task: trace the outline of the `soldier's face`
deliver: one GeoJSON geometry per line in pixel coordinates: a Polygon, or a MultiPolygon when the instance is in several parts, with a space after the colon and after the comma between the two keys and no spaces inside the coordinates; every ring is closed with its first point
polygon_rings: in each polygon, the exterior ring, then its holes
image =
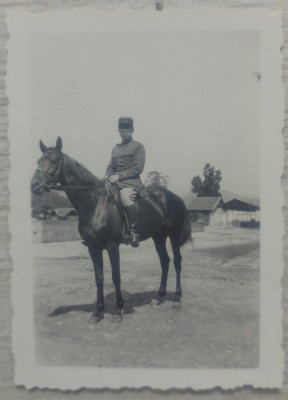
{"type": "Polygon", "coordinates": [[[129,126],[120,126],[118,130],[119,130],[120,135],[122,139],[122,142],[126,142],[130,141],[131,138],[133,133],[133,128],[132,128],[129,126]]]}

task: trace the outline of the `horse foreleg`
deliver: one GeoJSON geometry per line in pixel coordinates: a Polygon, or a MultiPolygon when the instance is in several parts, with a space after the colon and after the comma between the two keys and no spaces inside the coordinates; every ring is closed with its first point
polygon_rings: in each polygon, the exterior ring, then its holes
{"type": "Polygon", "coordinates": [[[180,250],[180,245],[178,240],[174,240],[170,238],[174,259],[174,263],[176,274],[176,286],[174,300],[174,305],[175,307],[180,306],[180,300],[182,295],[181,282],[181,271],[182,265],[181,267],[182,262],[182,258],[180,250]]]}
{"type": "Polygon", "coordinates": [[[107,247],[107,249],[111,265],[112,271],[112,280],[115,287],[116,295],[116,314],[113,318],[113,322],[120,322],[122,319],[122,314],[123,304],[124,306],[123,298],[121,290],[121,282],[120,265],[120,261],[119,244],[117,243],[110,243],[107,247]]]}
{"type": "Polygon", "coordinates": [[[92,322],[98,322],[104,318],[104,310],[105,306],[104,301],[104,285],[103,262],[103,249],[99,248],[89,245],[88,247],[89,251],[93,264],[95,273],[95,277],[97,290],[97,300],[95,309],[90,320],[92,322]]]}
{"type": "Polygon", "coordinates": [[[156,250],[159,256],[162,271],[161,276],[161,280],[159,289],[156,297],[155,298],[156,302],[160,303],[163,302],[166,294],[166,289],[168,276],[169,266],[170,259],[167,251],[166,244],[167,236],[163,236],[159,237],[155,237],[153,238],[156,250]]]}

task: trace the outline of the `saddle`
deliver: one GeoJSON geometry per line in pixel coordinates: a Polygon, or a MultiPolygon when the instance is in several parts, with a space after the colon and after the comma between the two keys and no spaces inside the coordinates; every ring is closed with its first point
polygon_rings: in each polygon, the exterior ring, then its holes
{"type": "Polygon", "coordinates": [[[117,185],[115,185],[111,184],[108,180],[105,180],[105,191],[108,199],[112,204],[116,204],[117,207],[123,222],[122,229],[122,233],[123,243],[128,245],[129,243],[130,227],[128,218],[124,208],[121,201],[120,190],[117,185]]]}
{"type": "MultiPolygon", "coordinates": [[[[122,233],[123,243],[130,244],[130,236],[131,234],[129,221],[125,210],[122,204],[121,199],[120,190],[117,185],[111,184],[107,179],[105,182],[105,190],[108,200],[116,205],[123,221],[122,229],[122,233]]],[[[164,220],[166,212],[166,201],[165,196],[161,190],[155,190],[155,188],[143,187],[143,188],[135,204],[137,210],[137,204],[139,200],[145,197],[150,204],[157,210],[164,220]]]]}

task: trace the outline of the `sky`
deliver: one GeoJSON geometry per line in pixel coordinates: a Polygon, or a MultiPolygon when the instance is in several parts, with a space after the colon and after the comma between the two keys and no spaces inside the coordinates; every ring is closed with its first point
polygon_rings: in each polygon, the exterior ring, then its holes
{"type": "Polygon", "coordinates": [[[207,162],[222,172],[221,188],[244,196],[258,197],[260,184],[259,163],[259,105],[261,81],[259,77],[260,70],[259,37],[258,32],[248,31],[184,31],[110,32],[46,33],[33,35],[30,47],[30,88],[32,151],[35,162],[41,156],[38,144],[41,138],[47,146],[55,145],[57,136],[61,136],[63,141],[63,151],[85,165],[98,177],[104,176],[113,146],[120,141],[116,123],[120,116],[131,116],[134,120],[134,140],[142,142],[146,150],[146,163],[142,178],[143,182],[150,171],[156,170],[170,177],[169,188],[180,195],[190,192],[192,177],[202,175],[204,166],[207,162]]]}

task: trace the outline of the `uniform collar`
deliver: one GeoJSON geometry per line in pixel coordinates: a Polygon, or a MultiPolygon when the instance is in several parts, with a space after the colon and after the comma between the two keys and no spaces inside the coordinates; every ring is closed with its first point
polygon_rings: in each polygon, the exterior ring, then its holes
{"type": "Polygon", "coordinates": [[[118,147],[122,147],[123,148],[134,142],[133,138],[132,137],[128,143],[122,143],[122,142],[118,144],[118,147]]]}

